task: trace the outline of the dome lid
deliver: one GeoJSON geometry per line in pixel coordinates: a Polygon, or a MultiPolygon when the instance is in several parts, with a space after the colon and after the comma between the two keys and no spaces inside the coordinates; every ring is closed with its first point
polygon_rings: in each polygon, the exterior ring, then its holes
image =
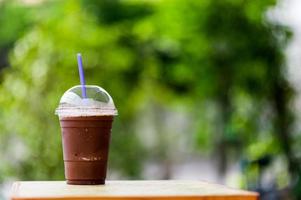
{"type": "Polygon", "coordinates": [[[113,115],[117,115],[117,110],[115,107],[113,100],[107,91],[100,87],[95,85],[85,85],[86,94],[86,98],[82,97],[82,85],[78,85],[71,88],[64,93],[60,100],[59,105],[55,113],[61,117],[87,116],[100,116],[113,115]]]}

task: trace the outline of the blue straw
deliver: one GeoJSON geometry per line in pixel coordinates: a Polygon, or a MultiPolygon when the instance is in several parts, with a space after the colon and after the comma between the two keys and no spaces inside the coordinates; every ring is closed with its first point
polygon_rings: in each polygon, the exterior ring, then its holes
{"type": "Polygon", "coordinates": [[[82,96],[83,98],[87,98],[85,84],[85,80],[83,66],[81,53],[78,53],[77,56],[78,67],[80,79],[80,81],[82,88],[82,96]]]}

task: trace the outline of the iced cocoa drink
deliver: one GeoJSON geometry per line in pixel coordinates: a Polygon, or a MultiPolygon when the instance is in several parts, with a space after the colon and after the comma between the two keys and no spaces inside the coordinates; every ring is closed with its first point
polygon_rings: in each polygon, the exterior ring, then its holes
{"type": "Polygon", "coordinates": [[[59,116],[61,128],[62,138],[65,173],[65,177],[68,184],[92,185],[95,184],[104,184],[106,176],[108,156],[113,118],[117,113],[112,99],[108,93],[103,89],[97,86],[89,86],[85,86],[87,94],[86,98],[81,98],[81,86],[76,86],[65,92],[61,99],[60,104],[56,111],[59,116]]]}

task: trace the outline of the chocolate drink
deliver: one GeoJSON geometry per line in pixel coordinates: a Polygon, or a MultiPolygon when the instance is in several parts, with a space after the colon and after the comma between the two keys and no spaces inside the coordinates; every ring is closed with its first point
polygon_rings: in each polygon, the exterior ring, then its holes
{"type": "Polygon", "coordinates": [[[92,185],[97,184],[104,184],[106,176],[108,155],[113,116],[79,116],[77,117],[64,117],[60,118],[60,122],[62,135],[63,150],[65,170],[65,177],[68,184],[92,185]]]}

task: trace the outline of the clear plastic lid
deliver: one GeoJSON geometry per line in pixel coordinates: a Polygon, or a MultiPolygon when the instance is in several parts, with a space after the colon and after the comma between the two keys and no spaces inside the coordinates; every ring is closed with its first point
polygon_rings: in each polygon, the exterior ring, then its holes
{"type": "Polygon", "coordinates": [[[71,88],[64,93],[60,100],[59,105],[55,113],[60,117],[88,116],[98,116],[117,115],[118,113],[113,101],[110,95],[102,88],[98,86],[92,85],[85,85],[86,94],[86,98],[82,97],[82,85],[78,85],[71,88]]]}

